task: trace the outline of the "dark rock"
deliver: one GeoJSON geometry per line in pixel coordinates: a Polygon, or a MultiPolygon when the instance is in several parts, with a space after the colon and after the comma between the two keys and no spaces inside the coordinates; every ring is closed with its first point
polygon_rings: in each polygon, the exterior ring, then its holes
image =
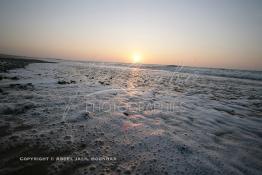
{"type": "Polygon", "coordinates": [[[9,79],[14,80],[19,80],[19,78],[15,76],[16,77],[12,77],[9,79]]]}
{"type": "Polygon", "coordinates": [[[99,82],[102,86],[104,83],[103,81],[99,81],[99,82]]]}
{"type": "Polygon", "coordinates": [[[131,171],[129,170],[127,170],[123,173],[128,175],[131,174],[131,171]]]}
{"type": "Polygon", "coordinates": [[[69,84],[69,82],[62,80],[60,80],[59,79],[58,84],[69,84]]]}
{"type": "Polygon", "coordinates": [[[93,165],[91,166],[90,166],[89,170],[92,171],[93,171],[97,168],[93,165]]]}

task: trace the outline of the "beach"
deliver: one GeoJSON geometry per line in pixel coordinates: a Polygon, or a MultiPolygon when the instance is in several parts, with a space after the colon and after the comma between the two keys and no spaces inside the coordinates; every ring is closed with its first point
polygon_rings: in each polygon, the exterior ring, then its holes
{"type": "Polygon", "coordinates": [[[7,58],[1,58],[0,103],[0,174],[74,174],[142,174],[146,175],[177,174],[203,174],[258,175],[262,173],[262,76],[261,72],[250,71],[194,68],[179,66],[151,66],[147,65],[57,60],[53,63],[39,60],[26,60],[7,58]]]}

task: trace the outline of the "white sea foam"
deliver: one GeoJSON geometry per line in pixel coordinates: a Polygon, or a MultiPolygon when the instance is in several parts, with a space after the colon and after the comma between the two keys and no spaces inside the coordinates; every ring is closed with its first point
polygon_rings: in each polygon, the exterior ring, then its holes
{"type": "Polygon", "coordinates": [[[66,172],[70,174],[97,174],[105,172],[109,173],[158,174],[261,174],[262,152],[262,82],[253,80],[261,80],[261,74],[256,72],[211,69],[183,68],[178,69],[173,66],[143,66],[109,63],[58,62],[60,63],[40,63],[32,64],[23,69],[11,70],[9,76],[19,76],[19,80],[2,80],[0,86],[2,90],[0,101],[1,105],[1,144],[0,149],[1,155],[0,174],[15,173],[15,172],[28,173],[30,167],[43,173],[56,174],[66,172]],[[44,165],[25,162],[19,162],[19,157],[45,157],[48,156],[75,157],[89,158],[94,157],[113,157],[117,160],[109,161],[90,161],[86,163],[67,161],[61,162],[51,161],[44,165]],[[7,162],[12,163],[7,166],[7,162]]]}

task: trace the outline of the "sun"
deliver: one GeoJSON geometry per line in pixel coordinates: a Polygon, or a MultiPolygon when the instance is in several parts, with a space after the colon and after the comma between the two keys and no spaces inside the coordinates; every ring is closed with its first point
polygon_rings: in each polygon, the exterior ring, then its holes
{"type": "Polygon", "coordinates": [[[141,54],[139,53],[133,53],[132,57],[133,63],[140,63],[142,58],[141,54]]]}

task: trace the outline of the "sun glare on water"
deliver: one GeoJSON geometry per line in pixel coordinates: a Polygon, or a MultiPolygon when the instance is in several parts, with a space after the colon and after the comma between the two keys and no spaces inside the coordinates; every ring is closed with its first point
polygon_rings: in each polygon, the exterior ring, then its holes
{"type": "Polygon", "coordinates": [[[140,63],[142,58],[141,54],[139,53],[133,53],[132,57],[133,63],[140,63]]]}

